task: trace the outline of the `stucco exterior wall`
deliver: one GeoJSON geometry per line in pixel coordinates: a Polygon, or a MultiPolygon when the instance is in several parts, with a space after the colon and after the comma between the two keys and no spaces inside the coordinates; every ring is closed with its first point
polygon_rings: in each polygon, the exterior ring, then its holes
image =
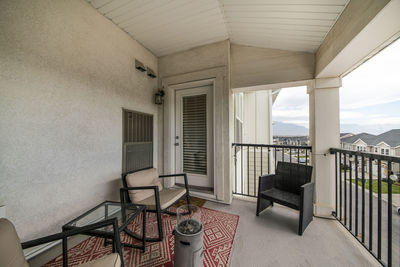
{"type": "Polygon", "coordinates": [[[308,80],[314,78],[314,54],[301,52],[296,52],[274,49],[261,48],[239,45],[235,44],[231,44],[231,88],[237,88],[282,83],[308,80]]]}
{"type": "MultiPolygon", "coordinates": [[[[96,11],[84,1],[39,0],[35,1],[3,0],[0,5],[0,203],[6,205],[7,216],[16,226],[19,236],[25,240],[61,230],[61,225],[80,213],[107,199],[118,199],[122,164],[122,107],[154,114],[155,151],[157,151],[158,109],[153,103],[153,95],[158,79],[152,79],[134,69],[134,58],[138,59],[157,71],[158,65],[156,57],[96,11]]],[[[158,157],[155,152],[155,165],[158,157]]]]}
{"type": "Polygon", "coordinates": [[[165,56],[159,58],[159,62],[160,78],[165,77],[173,76],[179,74],[189,73],[201,70],[229,65],[229,41],[224,41],[198,47],[185,51],[165,56]]]}

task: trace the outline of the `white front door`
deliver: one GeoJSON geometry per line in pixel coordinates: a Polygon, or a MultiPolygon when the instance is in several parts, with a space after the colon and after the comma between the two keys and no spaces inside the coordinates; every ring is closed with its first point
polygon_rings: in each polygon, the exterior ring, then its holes
{"type": "MultiPolygon", "coordinates": [[[[210,85],[176,91],[176,104],[175,102],[176,112],[175,140],[176,170],[177,173],[187,173],[189,184],[193,189],[197,189],[210,191],[214,189],[213,164],[213,130],[212,93],[213,87],[210,85]]],[[[175,183],[183,184],[183,178],[177,178],[175,183]]]]}

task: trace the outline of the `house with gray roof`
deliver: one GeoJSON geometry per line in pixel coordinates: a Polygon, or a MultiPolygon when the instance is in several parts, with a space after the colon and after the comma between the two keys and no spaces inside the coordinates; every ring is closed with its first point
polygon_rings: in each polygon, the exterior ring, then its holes
{"type": "Polygon", "coordinates": [[[400,156],[400,129],[393,129],[379,135],[375,135],[366,133],[362,133],[342,138],[341,139],[341,145],[343,149],[373,153],[394,156],[400,156]]]}

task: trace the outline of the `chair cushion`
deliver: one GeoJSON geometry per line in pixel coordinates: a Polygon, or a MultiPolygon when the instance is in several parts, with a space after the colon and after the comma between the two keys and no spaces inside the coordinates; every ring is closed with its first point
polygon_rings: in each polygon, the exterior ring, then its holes
{"type": "Polygon", "coordinates": [[[260,197],[264,198],[291,208],[299,210],[300,204],[300,196],[296,194],[278,189],[274,188],[260,192],[260,197]]]}
{"type": "MultiPolygon", "coordinates": [[[[158,186],[160,192],[163,188],[159,179],[159,175],[157,169],[153,168],[148,169],[128,174],[126,177],[126,182],[128,187],[150,186],[154,186],[154,185],[158,186]]],[[[154,195],[154,190],[129,190],[129,197],[133,203],[137,203],[141,201],[154,195]]]]}
{"type": "MultiPolygon", "coordinates": [[[[186,189],[184,188],[166,188],[160,192],[160,205],[161,209],[166,209],[179,199],[186,193],[186,189]]],[[[146,205],[146,208],[150,210],[156,210],[155,202],[155,198],[156,197],[152,196],[140,201],[135,203],[139,204],[146,205]]]]}
{"type": "Polygon", "coordinates": [[[77,266],[78,267],[119,267],[121,266],[121,262],[120,257],[118,253],[112,253],[112,254],[105,256],[99,259],[82,264],[77,266]]]}
{"type": "Polygon", "coordinates": [[[29,267],[29,266],[25,259],[21,245],[20,240],[12,223],[6,219],[0,217],[0,266],[5,267],[29,267]]]}

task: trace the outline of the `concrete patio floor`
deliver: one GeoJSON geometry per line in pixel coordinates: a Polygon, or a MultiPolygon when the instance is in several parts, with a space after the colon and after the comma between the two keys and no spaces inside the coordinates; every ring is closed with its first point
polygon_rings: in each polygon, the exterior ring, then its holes
{"type": "Polygon", "coordinates": [[[240,216],[238,228],[234,243],[230,266],[234,267],[239,266],[349,266],[381,266],[336,220],[314,218],[313,222],[310,224],[302,236],[297,235],[298,212],[276,204],[271,208],[264,212],[258,217],[255,214],[256,206],[255,202],[234,199],[231,205],[226,205],[208,201],[203,207],[229,212],[240,216]]]}

